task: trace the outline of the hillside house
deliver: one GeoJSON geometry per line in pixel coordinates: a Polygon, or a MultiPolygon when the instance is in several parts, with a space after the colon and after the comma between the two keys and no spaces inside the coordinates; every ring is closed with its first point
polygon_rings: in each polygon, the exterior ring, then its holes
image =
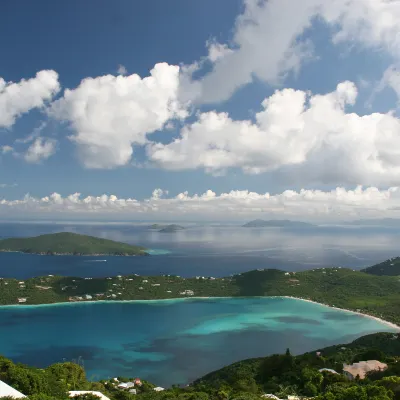
{"type": "Polygon", "coordinates": [[[366,361],[361,361],[357,363],[351,365],[343,364],[343,372],[346,377],[350,380],[354,380],[358,375],[360,379],[364,379],[367,373],[371,371],[378,371],[387,369],[387,364],[381,362],[376,360],[370,360],[366,361]]]}

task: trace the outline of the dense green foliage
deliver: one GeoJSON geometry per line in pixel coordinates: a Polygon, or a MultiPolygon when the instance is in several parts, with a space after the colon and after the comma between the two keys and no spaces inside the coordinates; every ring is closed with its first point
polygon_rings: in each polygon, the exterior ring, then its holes
{"type": "Polygon", "coordinates": [[[176,276],[154,276],[150,277],[131,275],[131,276],[103,278],[44,277],[33,278],[19,282],[14,279],[0,279],[0,304],[17,304],[19,298],[26,298],[26,304],[37,304],[69,301],[70,297],[83,297],[88,294],[90,300],[130,300],[167,299],[188,297],[273,296],[291,296],[311,300],[332,306],[356,311],[379,317],[400,324],[400,281],[391,277],[373,275],[342,268],[328,268],[292,273],[275,270],[256,270],[225,278],[184,278],[176,276]],[[192,290],[193,294],[188,295],[186,290],[192,290]]]}
{"type": "Polygon", "coordinates": [[[396,258],[389,259],[383,262],[367,268],[366,268],[361,271],[370,274],[382,276],[400,276],[400,257],[396,257],[396,258]]]}
{"type": "MultiPolygon", "coordinates": [[[[114,381],[91,382],[87,380],[83,368],[77,364],[68,362],[55,364],[43,369],[38,369],[14,363],[0,356],[0,379],[27,395],[30,400],[66,400],[68,390],[89,390],[98,391],[114,400],[259,400],[264,393],[271,393],[286,399],[288,395],[296,395],[317,400],[400,400],[400,337],[386,332],[363,337],[349,344],[334,346],[319,350],[320,356],[313,352],[297,356],[292,356],[289,349],[283,354],[277,354],[261,358],[245,360],[228,366],[207,375],[184,387],[175,386],[160,392],[154,392],[155,385],[142,380],[143,386],[135,386],[138,395],[131,394],[123,389],[119,389],[114,381]],[[368,355],[379,356],[381,361],[387,363],[389,367],[386,371],[371,373],[363,380],[348,381],[341,373],[342,363],[351,363],[368,355]],[[340,373],[318,372],[322,368],[333,368],[340,373]]],[[[81,400],[95,400],[94,396],[86,394],[77,397],[81,400]]],[[[118,377],[119,382],[127,382],[128,378],[118,377]]]]}
{"type": "Polygon", "coordinates": [[[25,238],[12,238],[0,240],[0,251],[18,251],[28,253],[44,254],[48,255],[59,254],[90,255],[146,255],[145,248],[141,247],[90,236],[67,232],[60,232],[60,233],[40,235],[40,236],[25,238]]]}

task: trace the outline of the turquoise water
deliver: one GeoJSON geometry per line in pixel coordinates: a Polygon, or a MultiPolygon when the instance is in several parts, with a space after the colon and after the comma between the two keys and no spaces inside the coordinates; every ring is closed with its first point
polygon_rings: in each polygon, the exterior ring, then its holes
{"type": "Polygon", "coordinates": [[[95,379],[119,376],[138,376],[163,386],[186,383],[206,373],[238,360],[253,357],[257,357],[284,351],[288,347],[296,354],[334,344],[348,342],[362,335],[379,331],[393,331],[389,327],[372,319],[310,303],[286,298],[244,298],[240,299],[198,299],[161,301],[90,303],[37,306],[13,306],[0,308],[0,353],[16,361],[44,367],[50,363],[82,358],[89,378],[95,379]]]}

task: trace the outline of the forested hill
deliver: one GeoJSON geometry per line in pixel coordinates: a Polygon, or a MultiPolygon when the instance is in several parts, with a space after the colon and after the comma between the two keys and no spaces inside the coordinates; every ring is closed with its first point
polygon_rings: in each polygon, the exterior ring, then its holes
{"type": "Polygon", "coordinates": [[[364,269],[361,271],[363,272],[374,275],[385,276],[400,276],[400,257],[396,257],[396,258],[389,259],[383,262],[364,269]]]}
{"type": "Polygon", "coordinates": [[[145,248],[128,244],[90,236],[67,232],[60,232],[62,233],[47,234],[34,237],[22,238],[12,238],[0,240],[0,251],[18,251],[26,253],[32,253],[46,255],[58,255],[62,254],[81,255],[147,255],[145,248]]]}

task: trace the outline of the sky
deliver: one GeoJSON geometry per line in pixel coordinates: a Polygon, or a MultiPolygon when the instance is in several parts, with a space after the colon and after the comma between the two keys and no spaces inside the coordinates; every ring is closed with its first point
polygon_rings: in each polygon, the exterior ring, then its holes
{"type": "Polygon", "coordinates": [[[181,220],[237,220],[281,218],[320,221],[338,221],[362,218],[400,217],[400,0],[232,0],[228,2],[176,0],[168,3],[161,0],[136,1],[72,0],[66,3],[43,0],[33,2],[5,0],[2,4],[0,79],[0,219],[181,220]]]}

